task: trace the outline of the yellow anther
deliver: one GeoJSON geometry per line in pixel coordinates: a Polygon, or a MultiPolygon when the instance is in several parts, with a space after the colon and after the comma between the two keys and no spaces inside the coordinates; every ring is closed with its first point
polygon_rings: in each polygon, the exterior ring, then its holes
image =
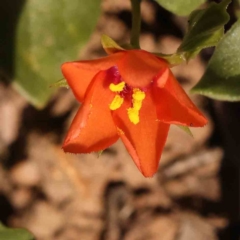
{"type": "Polygon", "coordinates": [[[139,124],[139,111],[133,108],[128,108],[127,111],[129,119],[132,123],[136,125],[138,122],[139,124]]]}
{"type": "Polygon", "coordinates": [[[109,89],[113,92],[120,92],[124,89],[125,85],[125,82],[121,82],[117,84],[110,83],[112,84],[109,85],[109,89]]]}
{"type": "Polygon", "coordinates": [[[115,110],[121,107],[122,104],[124,99],[119,95],[117,94],[114,98],[109,107],[111,110],[115,110]]]}
{"type": "Polygon", "coordinates": [[[145,97],[145,93],[139,89],[138,88],[134,88],[136,89],[133,89],[132,100],[133,107],[128,109],[128,116],[130,121],[135,124],[139,123],[140,119],[139,118],[139,112],[142,106],[142,101],[143,101],[145,97]]]}
{"type": "Polygon", "coordinates": [[[140,101],[144,99],[145,97],[145,93],[139,89],[138,88],[134,88],[136,89],[133,89],[133,95],[132,96],[134,100],[136,100],[140,101]]]}
{"type": "Polygon", "coordinates": [[[138,111],[141,109],[142,105],[142,101],[138,101],[133,99],[133,108],[138,111]]]}

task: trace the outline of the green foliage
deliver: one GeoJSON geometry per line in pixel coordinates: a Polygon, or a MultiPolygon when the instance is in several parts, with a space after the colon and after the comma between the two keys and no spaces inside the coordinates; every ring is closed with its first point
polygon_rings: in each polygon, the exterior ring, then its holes
{"type": "Polygon", "coordinates": [[[186,16],[188,15],[200,5],[206,1],[207,0],[156,0],[160,5],[169,11],[170,11],[174,13],[181,16],[186,16]]]}
{"type": "Polygon", "coordinates": [[[182,43],[178,50],[179,55],[184,53],[186,60],[188,60],[193,57],[197,54],[204,48],[215,46],[219,41],[222,37],[224,32],[224,26],[229,20],[229,16],[226,9],[231,0],[224,0],[218,4],[214,2],[210,4],[208,8],[194,11],[190,16],[189,21],[189,28],[187,33],[184,38],[182,43]]]}
{"type": "Polygon", "coordinates": [[[89,1],[81,0],[39,0],[26,0],[25,4],[21,13],[17,29],[16,36],[15,76],[15,80],[14,84],[21,93],[33,104],[38,108],[42,108],[46,104],[54,89],[49,87],[52,83],[61,78],[60,65],[68,60],[76,59],[79,51],[86,43],[96,24],[100,11],[100,0],[89,1]]]}
{"type": "Polygon", "coordinates": [[[179,65],[184,62],[186,62],[185,53],[181,53],[167,54],[157,53],[153,53],[157,56],[164,59],[172,66],[179,65]]]}
{"type": "Polygon", "coordinates": [[[57,88],[62,87],[69,88],[69,86],[66,80],[67,79],[61,79],[56,82],[50,85],[51,88],[57,88]]]}
{"type": "Polygon", "coordinates": [[[175,125],[178,127],[190,136],[193,137],[193,135],[189,127],[180,125],[175,125]]]}
{"type": "Polygon", "coordinates": [[[215,99],[221,100],[234,101],[240,101],[240,38],[240,18],[223,38],[218,45],[210,61],[206,71],[204,75],[200,81],[192,90],[193,93],[199,93],[215,99]]]}
{"type": "Polygon", "coordinates": [[[101,38],[101,41],[102,45],[106,52],[110,54],[118,51],[125,50],[117,44],[113,39],[108,36],[103,34],[101,38]]]}
{"type": "Polygon", "coordinates": [[[16,228],[17,229],[9,228],[6,227],[0,223],[0,239],[3,240],[33,240],[34,238],[34,237],[31,233],[24,229],[16,228]]]}
{"type": "Polygon", "coordinates": [[[98,158],[100,158],[100,157],[104,151],[105,150],[102,150],[97,152],[98,158]]]}
{"type": "Polygon", "coordinates": [[[240,0],[233,0],[233,10],[236,18],[238,19],[240,16],[240,0]]]}
{"type": "Polygon", "coordinates": [[[188,31],[185,36],[181,44],[176,53],[172,54],[155,53],[155,55],[165,59],[171,66],[178,65],[189,60],[190,59],[195,57],[202,49],[213,46],[216,46],[222,37],[224,33],[224,25],[229,21],[229,16],[226,10],[228,5],[231,0],[223,0],[220,4],[212,3],[205,9],[196,10],[190,15],[189,20],[189,24],[188,31]]]}

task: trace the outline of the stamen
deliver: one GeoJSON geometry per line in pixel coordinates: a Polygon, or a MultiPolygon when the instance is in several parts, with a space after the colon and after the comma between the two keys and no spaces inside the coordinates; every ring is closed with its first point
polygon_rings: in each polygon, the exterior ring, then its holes
{"type": "Polygon", "coordinates": [[[133,100],[133,108],[138,111],[141,109],[142,105],[142,101],[133,100]]]}
{"type": "Polygon", "coordinates": [[[138,88],[134,88],[133,91],[133,95],[132,96],[134,100],[136,100],[140,101],[144,99],[145,97],[145,93],[138,88]]]}
{"type": "Polygon", "coordinates": [[[144,92],[137,88],[133,89],[132,99],[133,107],[128,109],[128,116],[131,122],[135,124],[139,123],[140,119],[139,118],[139,112],[142,106],[142,102],[144,99],[146,94],[144,92]]]}
{"type": "Polygon", "coordinates": [[[121,82],[117,84],[112,83],[109,85],[109,89],[113,92],[120,92],[124,89],[125,85],[125,82],[121,82]]]}
{"type": "Polygon", "coordinates": [[[136,125],[138,122],[139,124],[139,111],[133,108],[128,108],[127,111],[129,119],[132,123],[136,125]]]}
{"type": "Polygon", "coordinates": [[[124,100],[121,96],[117,94],[114,98],[109,107],[111,110],[115,110],[121,107],[122,104],[124,100]]]}

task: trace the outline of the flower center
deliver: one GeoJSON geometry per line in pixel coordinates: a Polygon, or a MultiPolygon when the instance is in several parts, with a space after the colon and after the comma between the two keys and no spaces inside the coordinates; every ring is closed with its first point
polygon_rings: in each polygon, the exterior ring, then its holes
{"type": "Polygon", "coordinates": [[[145,92],[138,88],[130,88],[130,87],[126,85],[126,83],[122,81],[123,82],[121,82],[117,84],[112,83],[109,85],[109,89],[116,94],[114,98],[109,107],[110,107],[111,110],[115,110],[119,108],[120,108],[124,101],[126,94],[131,92],[132,96],[132,107],[128,108],[127,111],[128,117],[131,122],[136,125],[140,120],[139,116],[139,112],[142,106],[142,101],[144,100],[145,96],[145,92]]]}

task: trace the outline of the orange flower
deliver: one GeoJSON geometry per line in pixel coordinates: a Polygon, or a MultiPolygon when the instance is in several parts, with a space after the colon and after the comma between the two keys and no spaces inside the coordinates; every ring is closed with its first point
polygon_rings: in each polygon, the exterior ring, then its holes
{"type": "Polygon", "coordinates": [[[151,177],[157,171],[160,157],[165,144],[169,129],[170,124],[175,124],[193,127],[199,127],[203,126],[207,123],[206,119],[188,97],[171,72],[167,63],[163,60],[143,50],[122,50],[114,53],[106,57],[90,61],[67,62],[62,65],[62,71],[69,85],[78,101],[83,102],[73,121],[64,142],[63,146],[64,152],[79,153],[88,153],[105,149],[114,143],[120,138],[123,142],[136,165],[145,177],[151,177]]]}

